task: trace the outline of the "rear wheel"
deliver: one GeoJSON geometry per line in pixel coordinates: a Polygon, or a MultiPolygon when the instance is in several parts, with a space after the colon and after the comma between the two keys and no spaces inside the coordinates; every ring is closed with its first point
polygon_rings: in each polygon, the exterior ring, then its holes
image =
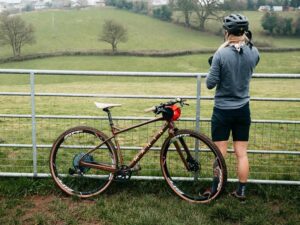
{"type": "Polygon", "coordinates": [[[52,177],[59,188],[66,193],[70,195],[75,195],[82,198],[86,198],[94,196],[104,191],[113,180],[113,173],[88,167],[81,166],[78,162],[82,159],[84,162],[91,163],[99,163],[107,165],[112,168],[116,168],[117,162],[117,158],[112,144],[110,141],[105,143],[98,149],[89,154],[85,155],[88,151],[96,147],[108,138],[103,133],[93,128],[80,126],[72,128],[60,135],[53,145],[50,155],[50,169],[52,177]]]}
{"type": "Polygon", "coordinates": [[[217,147],[209,138],[202,134],[189,130],[179,130],[175,132],[175,136],[166,140],[161,151],[161,166],[163,175],[171,189],[181,198],[190,202],[197,203],[206,203],[217,197],[222,191],[225,185],[227,178],[227,171],[224,159],[221,153],[217,147]]]}

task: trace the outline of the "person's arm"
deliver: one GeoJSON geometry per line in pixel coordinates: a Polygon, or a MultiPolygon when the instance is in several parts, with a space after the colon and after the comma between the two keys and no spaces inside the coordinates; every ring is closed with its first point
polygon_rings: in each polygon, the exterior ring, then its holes
{"type": "Polygon", "coordinates": [[[259,63],[260,59],[260,55],[257,49],[256,48],[257,54],[257,58],[256,65],[259,63]]]}
{"type": "Polygon", "coordinates": [[[208,89],[212,89],[213,88],[219,83],[220,79],[220,58],[219,54],[216,53],[213,58],[212,61],[211,67],[206,79],[206,85],[208,89]]]}

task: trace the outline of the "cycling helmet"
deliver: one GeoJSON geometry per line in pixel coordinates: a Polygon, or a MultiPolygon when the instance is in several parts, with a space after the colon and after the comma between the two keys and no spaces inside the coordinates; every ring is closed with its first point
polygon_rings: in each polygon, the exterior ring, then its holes
{"type": "Polygon", "coordinates": [[[249,22],[248,21],[247,17],[244,16],[239,14],[232,14],[230,15],[225,17],[223,21],[223,28],[228,31],[229,34],[231,34],[239,36],[244,34],[244,32],[248,31],[249,22]]]}

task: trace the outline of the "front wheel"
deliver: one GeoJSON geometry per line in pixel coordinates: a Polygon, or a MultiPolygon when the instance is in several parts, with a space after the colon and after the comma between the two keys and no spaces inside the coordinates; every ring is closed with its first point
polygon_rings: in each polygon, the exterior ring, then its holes
{"type": "Polygon", "coordinates": [[[80,165],[80,160],[87,163],[100,164],[104,164],[112,168],[116,168],[117,162],[117,157],[112,143],[108,141],[94,151],[88,154],[88,151],[95,148],[107,138],[103,133],[93,128],[81,126],[69,129],[59,136],[57,140],[54,143],[50,155],[50,170],[52,177],[59,188],[67,194],[77,196],[81,198],[86,198],[94,196],[104,191],[113,180],[113,173],[80,165]]]}
{"type": "Polygon", "coordinates": [[[168,184],[177,195],[183,199],[193,203],[206,203],[217,197],[223,190],[227,180],[227,171],[224,159],[220,151],[214,143],[209,138],[202,134],[189,130],[177,130],[173,137],[167,138],[163,145],[161,152],[161,167],[163,175],[168,184]]]}

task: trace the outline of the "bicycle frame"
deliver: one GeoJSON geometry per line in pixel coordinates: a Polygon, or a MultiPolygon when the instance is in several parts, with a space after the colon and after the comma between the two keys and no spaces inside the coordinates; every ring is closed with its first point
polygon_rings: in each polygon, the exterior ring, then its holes
{"type": "MultiPolygon", "coordinates": [[[[119,143],[116,137],[120,134],[139,127],[159,121],[164,121],[166,120],[162,117],[156,118],[124,129],[120,129],[114,126],[109,110],[107,110],[109,120],[112,134],[113,135],[99,144],[99,145],[92,149],[87,152],[79,161],[79,165],[81,166],[99,169],[111,172],[116,172],[120,169],[116,167],[117,165],[114,167],[108,165],[96,163],[89,163],[82,160],[85,156],[95,151],[101,147],[104,144],[114,139],[116,146],[116,148],[117,154],[120,160],[120,165],[123,165],[123,159],[119,143]]],[[[155,143],[165,132],[168,128],[170,136],[174,131],[174,123],[171,121],[166,121],[164,125],[158,130],[150,141],[134,156],[133,160],[129,163],[128,167],[133,168],[155,143]]]]}

